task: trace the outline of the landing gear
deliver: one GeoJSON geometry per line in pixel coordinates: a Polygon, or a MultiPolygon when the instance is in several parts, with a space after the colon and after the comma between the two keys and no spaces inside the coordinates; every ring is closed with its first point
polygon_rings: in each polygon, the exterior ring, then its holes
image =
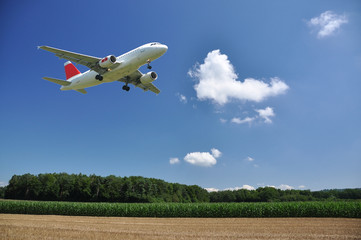
{"type": "Polygon", "coordinates": [[[123,90],[128,91],[130,90],[130,87],[126,85],[125,84],[122,88],[123,90]]]}
{"type": "Polygon", "coordinates": [[[98,75],[95,76],[95,80],[96,79],[100,81],[104,80],[103,79],[103,76],[102,76],[98,74],[98,75]]]}
{"type": "Polygon", "coordinates": [[[129,88],[128,83],[130,82],[130,78],[131,77],[127,76],[125,78],[125,82],[124,80],[125,84],[122,88],[123,90],[128,92],[130,90],[130,86],[129,88]]]}
{"type": "Polygon", "coordinates": [[[148,66],[147,67],[148,69],[152,69],[152,65],[151,67],[150,64],[151,60],[149,58],[147,61],[148,66]]]}

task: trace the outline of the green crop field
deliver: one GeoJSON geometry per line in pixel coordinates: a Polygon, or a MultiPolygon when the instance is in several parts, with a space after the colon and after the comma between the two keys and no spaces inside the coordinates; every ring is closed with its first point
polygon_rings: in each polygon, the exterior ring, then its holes
{"type": "Polygon", "coordinates": [[[216,218],[261,217],[334,217],[361,218],[361,202],[357,201],[345,202],[341,201],[333,202],[287,202],[265,203],[163,203],[133,203],[129,204],[125,203],[89,203],[67,202],[19,201],[15,200],[11,201],[0,201],[0,213],[25,214],[58,215],[83,216],[105,216],[128,217],[193,217],[216,218]]]}

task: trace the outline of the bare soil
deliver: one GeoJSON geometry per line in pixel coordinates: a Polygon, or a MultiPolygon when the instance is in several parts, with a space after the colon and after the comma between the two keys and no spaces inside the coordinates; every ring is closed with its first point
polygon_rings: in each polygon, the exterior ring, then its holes
{"type": "Polygon", "coordinates": [[[29,240],[38,239],[85,239],[89,240],[98,239],[192,239],[301,239],[361,239],[361,219],[331,218],[134,218],[100,217],[57,216],[49,215],[26,215],[0,214],[0,239],[25,239],[29,240]]]}

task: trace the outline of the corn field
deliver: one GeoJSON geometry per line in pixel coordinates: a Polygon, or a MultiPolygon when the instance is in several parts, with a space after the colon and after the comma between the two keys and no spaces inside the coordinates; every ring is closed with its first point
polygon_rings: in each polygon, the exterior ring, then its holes
{"type": "Polygon", "coordinates": [[[361,202],[357,201],[343,202],[345,201],[329,202],[285,202],[263,203],[165,203],[90,203],[66,202],[19,201],[0,201],[0,213],[23,214],[56,215],[85,216],[103,216],[126,217],[168,217],[180,218],[184,217],[193,218],[229,218],[252,217],[260,218],[265,217],[333,217],[356,218],[361,218],[361,202]]]}

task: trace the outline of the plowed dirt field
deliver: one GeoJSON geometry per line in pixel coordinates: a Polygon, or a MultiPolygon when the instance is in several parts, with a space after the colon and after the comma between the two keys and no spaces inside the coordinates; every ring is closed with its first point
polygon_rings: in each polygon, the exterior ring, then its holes
{"type": "Polygon", "coordinates": [[[68,216],[24,215],[0,214],[0,239],[25,239],[29,240],[38,239],[85,239],[89,240],[96,239],[189,239],[301,239],[361,239],[361,219],[329,218],[210,218],[128,218],[106,217],[76,217],[68,216]]]}

